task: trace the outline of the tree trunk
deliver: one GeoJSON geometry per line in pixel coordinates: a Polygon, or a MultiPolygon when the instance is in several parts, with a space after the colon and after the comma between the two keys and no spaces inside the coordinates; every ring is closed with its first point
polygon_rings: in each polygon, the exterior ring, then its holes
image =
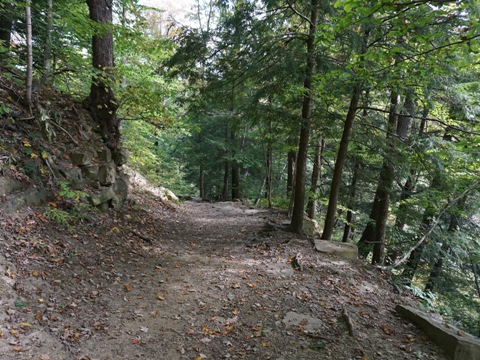
{"type": "Polygon", "coordinates": [[[203,164],[200,165],[199,174],[199,182],[200,198],[203,199],[205,198],[205,177],[204,168],[203,164]]]}
{"type": "MultiPolygon", "coordinates": [[[[272,142],[270,139],[268,143],[267,156],[266,162],[267,168],[267,178],[266,176],[267,196],[268,208],[272,208],[272,200],[273,178],[273,147],[272,142]]],[[[270,127],[271,129],[271,125],[270,123],[270,127]]]]}
{"type": "Polygon", "coordinates": [[[107,28],[112,22],[112,0],[87,0],[90,14],[90,19],[97,23],[106,26],[95,32],[92,38],[92,64],[97,74],[93,77],[89,96],[84,102],[84,106],[88,109],[94,120],[99,124],[102,138],[108,147],[113,150],[120,148],[120,139],[119,122],[116,116],[118,105],[113,93],[112,86],[114,82],[114,69],[113,36],[111,31],[107,28]]]}
{"type": "Polygon", "coordinates": [[[287,155],[287,164],[288,162],[287,169],[287,196],[288,198],[291,194],[293,187],[295,173],[294,168],[295,170],[296,153],[294,150],[290,150],[287,155]]]}
{"type": "Polygon", "coordinates": [[[53,9],[53,0],[47,0],[46,18],[46,31],[44,51],[44,69],[43,80],[44,84],[49,84],[51,81],[50,77],[51,73],[52,53],[52,46],[51,35],[52,31],[53,9]]]}
{"type": "Polygon", "coordinates": [[[311,184],[309,200],[307,204],[307,216],[311,219],[315,219],[317,211],[317,202],[318,183],[320,178],[322,161],[322,156],[325,144],[325,141],[322,139],[316,143],[315,151],[314,155],[313,164],[313,168],[311,178],[311,184]]]}
{"type": "Polygon", "coordinates": [[[229,169],[229,162],[230,161],[226,160],[224,166],[224,179],[223,184],[222,199],[223,201],[227,201],[228,199],[228,187],[229,169]]]}
{"type": "Polygon", "coordinates": [[[358,174],[362,168],[362,164],[358,160],[355,164],[352,176],[350,187],[349,202],[348,200],[347,206],[348,208],[346,218],[346,223],[344,227],[344,231],[342,239],[342,242],[349,242],[351,238],[352,228],[353,216],[353,212],[351,209],[355,200],[357,186],[358,174]]]}
{"type": "MultiPolygon", "coordinates": [[[[383,163],[370,215],[370,219],[365,228],[359,241],[359,251],[362,256],[366,256],[371,248],[370,244],[373,244],[374,255],[371,261],[375,264],[382,262],[384,254],[386,225],[390,200],[390,196],[394,180],[394,172],[393,165],[389,159],[385,157],[383,163]]],[[[402,138],[406,137],[410,125],[411,119],[414,114],[413,105],[413,98],[411,94],[407,95],[404,105],[409,113],[396,116],[399,99],[397,92],[393,91],[391,97],[386,139],[387,149],[387,153],[392,157],[395,153],[395,136],[402,138]]]]}
{"type": "Polygon", "coordinates": [[[242,197],[240,185],[240,167],[238,163],[233,161],[232,166],[232,199],[241,199],[242,197]]]}
{"type": "Polygon", "coordinates": [[[472,270],[474,277],[474,282],[477,294],[477,297],[480,297],[480,288],[479,271],[478,266],[473,257],[472,253],[469,250],[468,254],[470,258],[470,262],[471,264],[472,270]]]}
{"type": "Polygon", "coordinates": [[[426,283],[425,290],[434,291],[437,283],[441,276],[444,261],[444,257],[450,249],[450,240],[453,235],[460,228],[461,214],[467,199],[466,196],[459,200],[458,205],[459,208],[458,211],[454,211],[451,215],[449,226],[447,231],[449,235],[443,239],[441,249],[435,260],[433,265],[432,265],[428,279],[426,283]]]}
{"type": "Polygon", "coordinates": [[[303,229],[304,212],[305,192],[306,165],[307,159],[311,114],[312,116],[313,98],[312,89],[313,77],[315,69],[315,36],[318,19],[318,0],[311,0],[311,8],[309,34],[307,41],[307,53],[306,74],[304,84],[304,92],[302,110],[302,118],[297,158],[296,167],[295,190],[294,200],[291,223],[291,230],[297,233],[302,233],[303,229]]]}
{"type": "Polygon", "coordinates": [[[25,9],[26,21],[26,32],[27,54],[27,66],[26,89],[26,103],[30,109],[32,105],[32,97],[33,65],[32,40],[32,31],[31,4],[31,0],[27,0],[25,9]]]}
{"type": "Polygon", "coordinates": [[[337,208],[338,198],[343,170],[347,152],[356,112],[361,92],[361,88],[360,84],[356,84],[354,87],[352,96],[347,114],[343,132],[339,147],[330,189],[329,199],[323,232],[321,239],[330,240],[333,234],[334,227],[337,208]]]}
{"type": "MultiPolygon", "coordinates": [[[[394,169],[390,159],[385,156],[383,163],[376,195],[378,208],[377,211],[377,217],[375,221],[374,245],[373,250],[372,264],[378,264],[383,261],[383,257],[385,244],[386,226],[390,201],[390,196],[394,179],[394,169]]],[[[392,155],[395,151],[395,146],[393,138],[397,128],[397,111],[399,99],[399,95],[393,90],[390,101],[390,108],[387,129],[387,138],[388,154],[392,155]]]]}
{"type": "Polygon", "coordinates": [[[0,15],[0,40],[3,41],[3,45],[8,49],[10,47],[11,39],[11,33],[13,22],[13,8],[12,4],[7,2],[3,6],[3,11],[0,15]]]}
{"type": "MultiPolygon", "coordinates": [[[[410,286],[414,276],[417,270],[421,260],[424,247],[425,247],[426,242],[424,242],[411,253],[405,265],[405,267],[402,273],[402,277],[406,280],[406,285],[410,286]]],[[[434,217],[435,213],[433,206],[428,206],[425,210],[420,228],[421,232],[425,231],[431,227],[432,221],[434,217]]],[[[433,179],[430,188],[433,189],[437,189],[440,185],[440,174],[436,174],[433,179]]]]}
{"type": "MultiPolygon", "coordinates": [[[[425,247],[425,242],[424,242],[411,253],[405,265],[405,267],[402,273],[402,277],[407,281],[407,285],[410,285],[417,270],[420,263],[424,247],[425,247]]],[[[431,227],[432,220],[435,214],[435,210],[433,204],[426,207],[424,213],[421,228],[421,230],[427,229],[431,227]]],[[[442,174],[440,169],[436,169],[435,173],[430,186],[430,189],[435,190],[441,188],[443,184],[442,174]]],[[[424,131],[424,126],[427,121],[422,121],[422,126],[421,131],[424,131]]],[[[448,134],[447,131],[444,135],[443,139],[447,141],[448,134]]],[[[453,226],[457,227],[455,223],[450,223],[449,229],[453,226]]],[[[465,200],[461,198],[460,204],[465,200]]]]}

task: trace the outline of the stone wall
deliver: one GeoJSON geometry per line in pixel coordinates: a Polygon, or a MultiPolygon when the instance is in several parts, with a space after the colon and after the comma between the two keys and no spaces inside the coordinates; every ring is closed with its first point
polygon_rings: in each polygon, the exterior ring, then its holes
{"type": "Polygon", "coordinates": [[[49,185],[44,182],[50,181],[43,177],[43,183],[38,174],[43,173],[49,174],[58,181],[68,181],[71,190],[81,190],[88,194],[87,199],[91,205],[103,211],[109,208],[120,208],[128,196],[129,176],[122,171],[122,165],[126,163],[128,156],[127,150],[121,150],[113,153],[105,146],[101,144],[98,149],[83,149],[77,148],[65,153],[60,152],[55,156],[43,159],[37,158],[37,162],[33,164],[37,175],[35,181],[31,178],[22,174],[15,176],[8,175],[0,176],[0,208],[8,212],[14,211],[24,206],[40,206],[47,202],[49,185]]]}
{"type": "Polygon", "coordinates": [[[75,189],[82,190],[87,186],[93,188],[88,197],[90,204],[104,211],[111,207],[120,209],[127,197],[129,180],[127,175],[121,172],[120,167],[125,164],[128,158],[128,152],[123,149],[112,153],[110,149],[103,145],[100,149],[89,149],[85,150],[77,149],[70,153],[71,164],[73,167],[60,170],[61,174],[69,181],[75,189]]]}

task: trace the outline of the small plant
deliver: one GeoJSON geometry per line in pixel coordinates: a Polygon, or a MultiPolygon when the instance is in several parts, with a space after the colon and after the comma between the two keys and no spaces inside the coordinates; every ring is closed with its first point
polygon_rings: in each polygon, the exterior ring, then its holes
{"type": "Polygon", "coordinates": [[[46,210],[46,216],[57,223],[68,228],[71,232],[72,228],[71,225],[75,222],[84,219],[88,205],[80,202],[83,198],[89,195],[79,190],[73,190],[68,181],[60,181],[56,183],[59,187],[58,198],[64,206],[64,208],[60,208],[57,202],[50,202],[46,210]]]}
{"type": "Polygon", "coordinates": [[[430,291],[424,291],[418,287],[414,285],[410,285],[412,286],[406,286],[407,289],[412,292],[412,294],[422,302],[422,304],[432,311],[435,309],[435,303],[438,299],[438,298],[435,294],[430,291]]]}
{"type": "Polygon", "coordinates": [[[60,225],[64,226],[71,230],[71,227],[70,222],[72,222],[74,218],[74,216],[70,214],[70,213],[66,211],[53,206],[50,204],[47,208],[46,213],[45,213],[47,217],[53,221],[54,221],[60,225]]]}
{"type": "Polygon", "coordinates": [[[88,195],[88,194],[79,190],[72,190],[70,182],[66,181],[60,181],[57,183],[60,187],[59,196],[64,197],[70,200],[80,201],[80,200],[88,195]]]}
{"type": "Polygon", "coordinates": [[[0,117],[6,116],[10,116],[9,115],[11,111],[10,109],[5,103],[1,102],[0,105],[0,117]]]}

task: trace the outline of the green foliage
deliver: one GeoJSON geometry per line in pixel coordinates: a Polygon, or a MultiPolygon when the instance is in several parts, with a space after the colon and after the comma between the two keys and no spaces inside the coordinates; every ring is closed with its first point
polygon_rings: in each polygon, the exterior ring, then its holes
{"type": "Polygon", "coordinates": [[[69,231],[73,231],[73,225],[80,220],[85,219],[88,213],[91,209],[83,200],[89,195],[81,190],[72,189],[71,184],[67,181],[58,181],[57,184],[58,188],[57,201],[49,203],[46,208],[45,215],[51,220],[62,226],[66,227],[69,231]]]}
{"type": "Polygon", "coordinates": [[[78,202],[83,198],[87,197],[89,195],[88,194],[79,190],[75,190],[71,188],[71,186],[70,182],[66,181],[60,181],[56,183],[58,184],[60,188],[58,193],[60,197],[62,197],[69,200],[73,200],[77,202],[78,202]]]}
{"type": "Polygon", "coordinates": [[[434,311],[435,309],[435,304],[438,298],[435,294],[430,291],[424,291],[422,290],[418,287],[414,285],[410,286],[406,286],[407,289],[412,292],[413,295],[430,311],[434,311]]]}
{"type": "Polygon", "coordinates": [[[178,140],[187,136],[181,128],[171,128],[159,130],[154,126],[148,123],[141,121],[130,121],[125,123],[122,129],[123,131],[124,144],[128,149],[130,153],[129,165],[147,177],[154,185],[166,187],[177,193],[194,193],[195,191],[190,183],[185,180],[185,171],[180,160],[181,154],[177,148],[178,140]]]}

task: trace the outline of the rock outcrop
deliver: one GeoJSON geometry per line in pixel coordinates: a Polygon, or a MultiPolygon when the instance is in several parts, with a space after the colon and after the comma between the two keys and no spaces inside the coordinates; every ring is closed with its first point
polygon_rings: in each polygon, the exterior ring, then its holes
{"type": "Polygon", "coordinates": [[[358,249],[356,245],[348,243],[344,243],[340,242],[323,240],[315,240],[314,243],[316,250],[322,253],[331,254],[349,260],[354,260],[358,258],[358,249]]]}
{"type": "Polygon", "coordinates": [[[129,180],[127,175],[120,172],[118,168],[126,162],[128,154],[125,150],[115,152],[117,156],[112,156],[110,149],[103,145],[101,148],[94,150],[90,149],[86,150],[77,149],[70,154],[71,165],[75,168],[66,169],[62,169],[66,179],[73,184],[74,182],[76,188],[81,190],[87,185],[98,190],[91,193],[88,198],[89,203],[103,211],[107,210],[109,207],[118,208],[122,206],[127,197],[129,180]]]}

